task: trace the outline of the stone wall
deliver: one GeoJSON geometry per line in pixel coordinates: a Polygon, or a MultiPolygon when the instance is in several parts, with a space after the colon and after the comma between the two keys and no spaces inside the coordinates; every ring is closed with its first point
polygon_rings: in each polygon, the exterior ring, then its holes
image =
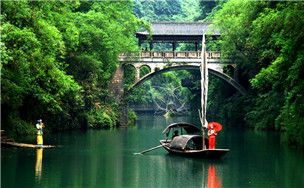
{"type": "Polygon", "coordinates": [[[119,107],[120,117],[119,116],[120,122],[120,126],[127,126],[128,124],[128,104],[126,100],[124,100],[124,66],[121,62],[118,67],[114,73],[114,75],[109,85],[109,95],[110,93],[111,97],[114,97],[117,102],[119,107]]]}
{"type": "Polygon", "coordinates": [[[118,67],[114,73],[114,76],[111,81],[109,85],[109,94],[114,97],[118,101],[116,102],[120,103],[123,97],[124,93],[124,85],[123,87],[124,81],[124,65],[120,63],[118,67]]]}

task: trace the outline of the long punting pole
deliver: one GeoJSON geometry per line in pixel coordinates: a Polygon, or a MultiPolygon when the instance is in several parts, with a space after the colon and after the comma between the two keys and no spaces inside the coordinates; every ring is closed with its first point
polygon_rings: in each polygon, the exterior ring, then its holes
{"type": "Polygon", "coordinates": [[[140,152],[139,154],[144,154],[145,153],[159,148],[163,146],[161,145],[154,147],[144,151],[140,152]]]}
{"type": "Polygon", "coordinates": [[[202,53],[201,72],[201,105],[202,109],[201,118],[200,116],[202,126],[203,140],[203,151],[205,148],[205,131],[207,127],[206,112],[207,103],[208,85],[208,76],[207,61],[206,54],[205,37],[205,33],[204,31],[202,42],[202,53]]]}

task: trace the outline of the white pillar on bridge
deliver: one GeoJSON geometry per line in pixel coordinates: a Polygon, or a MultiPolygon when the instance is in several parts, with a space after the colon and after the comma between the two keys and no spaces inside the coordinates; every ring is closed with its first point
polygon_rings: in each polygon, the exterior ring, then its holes
{"type": "Polygon", "coordinates": [[[139,81],[140,79],[140,67],[136,66],[138,67],[135,67],[135,83],[139,81]]]}

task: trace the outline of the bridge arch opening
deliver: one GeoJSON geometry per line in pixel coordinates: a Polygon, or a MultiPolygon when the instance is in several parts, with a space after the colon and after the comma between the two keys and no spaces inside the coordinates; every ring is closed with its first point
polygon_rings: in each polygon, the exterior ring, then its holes
{"type": "MultiPolygon", "coordinates": [[[[131,86],[128,90],[127,95],[131,94],[133,90],[141,85],[153,77],[160,74],[171,71],[180,70],[196,70],[200,71],[200,68],[197,66],[188,65],[185,65],[181,66],[177,66],[169,67],[153,72],[150,73],[141,78],[140,80],[131,86]]],[[[217,71],[213,69],[208,68],[208,73],[213,75],[223,80],[229,84],[237,90],[243,95],[244,95],[246,91],[239,83],[229,76],[221,72],[217,71]]]]}
{"type": "Polygon", "coordinates": [[[150,73],[151,73],[151,67],[147,65],[142,65],[142,67],[141,65],[139,69],[140,69],[139,73],[140,71],[140,78],[141,78],[150,73]]]}
{"type": "Polygon", "coordinates": [[[224,67],[223,71],[225,74],[231,76],[229,77],[234,77],[235,69],[236,68],[232,65],[226,65],[228,66],[224,67]]]}

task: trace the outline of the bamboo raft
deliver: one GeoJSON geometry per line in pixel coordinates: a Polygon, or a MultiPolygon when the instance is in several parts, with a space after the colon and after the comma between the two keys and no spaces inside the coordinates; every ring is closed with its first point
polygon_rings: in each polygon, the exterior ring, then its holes
{"type": "Polygon", "coordinates": [[[1,147],[18,147],[33,148],[53,148],[57,146],[51,145],[40,145],[30,144],[22,143],[12,142],[8,142],[2,141],[1,143],[1,147]]]}
{"type": "Polygon", "coordinates": [[[6,131],[2,130],[1,131],[1,147],[15,147],[32,148],[53,148],[57,146],[51,145],[38,145],[34,144],[20,143],[14,142],[14,140],[9,136],[4,133],[6,131]]]}

